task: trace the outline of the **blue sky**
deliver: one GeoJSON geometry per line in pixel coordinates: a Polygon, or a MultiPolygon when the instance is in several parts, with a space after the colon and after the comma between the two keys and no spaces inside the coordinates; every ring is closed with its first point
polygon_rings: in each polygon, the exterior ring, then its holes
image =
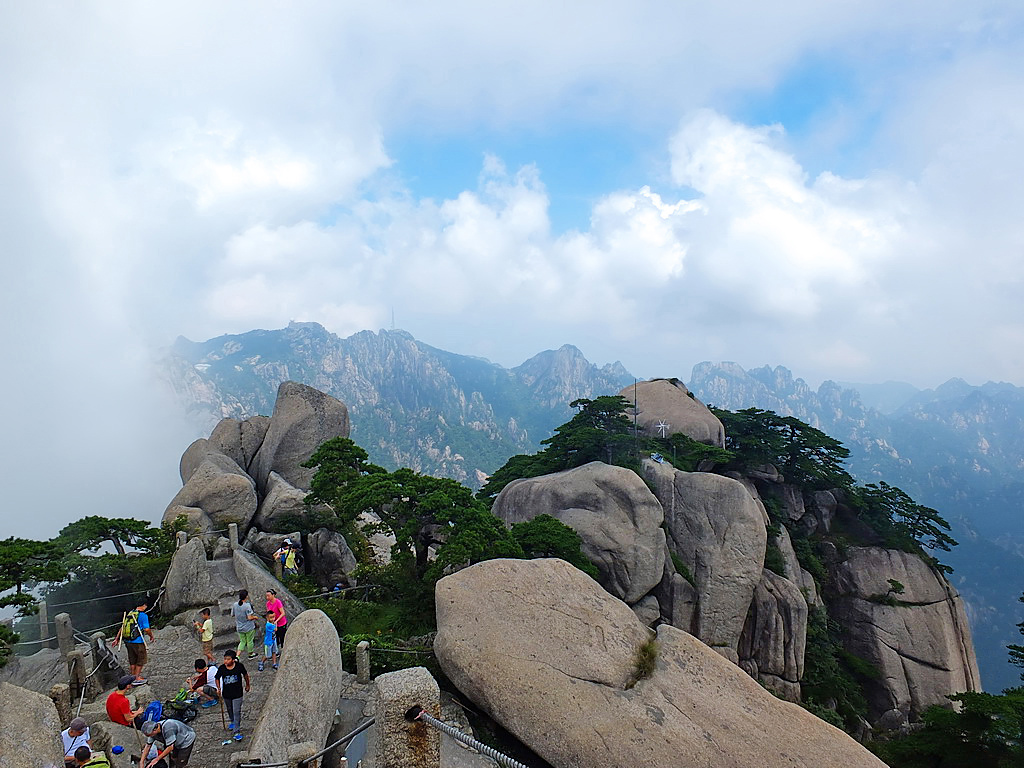
{"type": "Polygon", "coordinates": [[[825,3],[663,2],[356,4],[318,2],[260,7],[236,0],[216,4],[62,3],[41,1],[0,6],[0,99],[9,107],[0,123],[0,244],[7,268],[0,294],[6,336],[0,353],[34,375],[32,387],[11,376],[3,383],[3,419],[23,439],[0,456],[24,507],[33,506],[32,489],[52,482],[37,462],[55,435],[89,455],[62,480],[69,505],[115,455],[126,487],[142,508],[174,495],[176,460],[196,425],[135,415],[172,413],[175,406],[154,376],[152,354],[180,334],[195,340],[309,319],[343,335],[398,324],[429,344],[513,366],[542,350],[573,343],[597,364],[619,360],[637,374],[687,377],[694,363],[730,359],[747,367],[782,364],[807,380],[904,381],[931,387],[953,376],[1023,382],[1024,223],[1024,7],[1012,0],[825,3]]]}

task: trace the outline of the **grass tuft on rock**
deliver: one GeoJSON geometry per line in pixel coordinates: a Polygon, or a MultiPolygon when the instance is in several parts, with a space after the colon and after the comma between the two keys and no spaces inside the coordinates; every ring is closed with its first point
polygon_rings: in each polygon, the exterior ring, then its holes
{"type": "Polygon", "coordinates": [[[640,680],[649,678],[653,673],[655,669],[659,648],[656,639],[652,637],[638,648],[634,660],[634,668],[632,678],[625,688],[630,689],[640,680]]]}

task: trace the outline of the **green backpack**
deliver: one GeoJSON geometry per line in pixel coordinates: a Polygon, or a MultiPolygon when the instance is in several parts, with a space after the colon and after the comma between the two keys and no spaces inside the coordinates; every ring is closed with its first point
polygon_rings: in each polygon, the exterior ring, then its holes
{"type": "Polygon", "coordinates": [[[127,613],[124,619],[121,630],[121,636],[124,641],[136,641],[142,637],[142,632],[138,621],[139,611],[136,609],[127,613]]]}

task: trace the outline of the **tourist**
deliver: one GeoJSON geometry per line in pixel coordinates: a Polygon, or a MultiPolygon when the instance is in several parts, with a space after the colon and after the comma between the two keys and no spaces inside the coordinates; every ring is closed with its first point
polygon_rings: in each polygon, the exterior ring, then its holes
{"type": "Polygon", "coordinates": [[[283,603],[278,597],[274,589],[269,589],[266,593],[266,610],[274,613],[277,618],[276,638],[279,651],[283,651],[284,641],[288,621],[283,603]]]}
{"type": "Polygon", "coordinates": [[[76,716],[70,723],[68,728],[61,732],[65,764],[73,768],[76,763],[75,753],[78,748],[84,746],[91,749],[91,734],[85,719],[76,716]]]}
{"type": "Polygon", "coordinates": [[[117,687],[106,699],[105,708],[110,721],[124,726],[138,728],[142,725],[145,708],[141,707],[136,710],[132,710],[130,701],[127,695],[135,680],[134,675],[125,675],[118,680],[117,687]]]}
{"type": "Polygon", "coordinates": [[[76,749],[74,756],[74,761],[73,765],[77,768],[107,768],[111,768],[110,762],[102,751],[94,754],[89,747],[83,746],[76,749]]]}
{"type": "MultiPolygon", "coordinates": [[[[147,738],[146,743],[147,747],[157,741],[161,741],[164,745],[164,749],[157,753],[156,757],[140,757],[139,768],[152,768],[161,760],[170,756],[169,765],[173,768],[182,768],[188,764],[196,738],[195,732],[191,727],[180,721],[173,719],[166,719],[158,723],[149,721],[143,724],[142,731],[147,738]]],[[[151,753],[146,748],[147,756],[151,753]]]]}
{"type": "Polygon", "coordinates": [[[148,605],[148,598],[142,597],[134,609],[126,613],[120,632],[113,642],[115,648],[123,638],[128,655],[130,672],[135,678],[134,685],[144,685],[147,681],[142,675],[142,671],[148,659],[148,652],[145,638],[147,634],[151,643],[155,640],[146,612],[148,605]]]}
{"type": "Polygon", "coordinates": [[[205,659],[196,659],[194,663],[196,674],[186,679],[186,684],[190,690],[199,695],[201,707],[207,708],[216,704],[219,699],[216,686],[216,679],[217,665],[207,664],[205,659]]]}
{"type": "Polygon", "coordinates": [[[233,738],[237,741],[242,741],[241,726],[243,689],[242,683],[244,679],[244,692],[250,692],[250,679],[246,669],[242,663],[237,660],[237,653],[231,649],[225,652],[223,664],[218,668],[215,677],[217,681],[218,691],[223,701],[228,714],[229,721],[229,729],[235,732],[233,738]]]}
{"type": "Polygon", "coordinates": [[[276,639],[276,614],[272,611],[268,611],[266,614],[263,643],[264,651],[264,657],[258,664],[258,671],[263,671],[267,662],[270,661],[274,670],[278,669],[276,639]]]}
{"type": "Polygon", "coordinates": [[[202,651],[208,662],[212,664],[215,660],[213,654],[213,645],[214,631],[210,608],[204,608],[200,613],[201,623],[197,621],[193,622],[195,628],[199,631],[202,651]]]}
{"type": "Polygon", "coordinates": [[[236,652],[240,655],[248,648],[249,658],[256,658],[257,654],[254,649],[254,639],[256,628],[255,620],[257,619],[252,606],[248,599],[248,591],[243,589],[239,591],[238,602],[231,606],[231,612],[235,619],[239,640],[236,652]]]}

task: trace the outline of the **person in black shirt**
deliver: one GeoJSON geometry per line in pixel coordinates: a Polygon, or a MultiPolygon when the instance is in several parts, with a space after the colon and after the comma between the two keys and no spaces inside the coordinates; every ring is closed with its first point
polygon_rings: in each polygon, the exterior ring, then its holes
{"type": "Polygon", "coordinates": [[[249,675],[245,667],[237,658],[237,652],[233,650],[226,650],[224,657],[224,663],[217,669],[216,676],[218,691],[224,702],[230,722],[229,729],[234,731],[234,739],[238,741],[242,740],[241,727],[243,687],[243,679],[245,693],[251,690],[249,675]]]}

